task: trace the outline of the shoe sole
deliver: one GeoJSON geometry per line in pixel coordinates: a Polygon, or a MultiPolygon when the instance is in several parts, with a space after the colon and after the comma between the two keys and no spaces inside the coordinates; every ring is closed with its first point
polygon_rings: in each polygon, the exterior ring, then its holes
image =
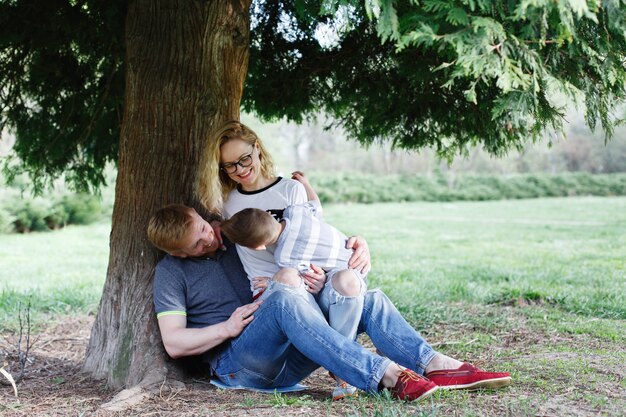
{"type": "Polygon", "coordinates": [[[418,397],[412,401],[421,401],[429,397],[433,394],[440,388],[439,386],[435,386],[421,395],[422,396],[418,397]]]}
{"type": "Polygon", "coordinates": [[[439,386],[435,386],[433,387],[427,391],[423,392],[419,397],[411,398],[407,398],[410,396],[404,397],[406,398],[401,398],[396,394],[392,394],[392,396],[398,400],[403,401],[421,401],[429,397],[434,393],[440,388],[439,386]]]}
{"type": "Polygon", "coordinates": [[[356,398],[358,397],[358,393],[356,392],[353,394],[345,394],[340,396],[332,397],[332,401],[339,401],[344,399],[345,398],[356,398]]]}
{"type": "Polygon", "coordinates": [[[467,384],[449,385],[440,385],[439,388],[444,389],[450,390],[457,389],[476,390],[483,389],[494,389],[506,387],[512,383],[512,377],[505,377],[503,378],[498,378],[478,381],[471,383],[467,384]]]}

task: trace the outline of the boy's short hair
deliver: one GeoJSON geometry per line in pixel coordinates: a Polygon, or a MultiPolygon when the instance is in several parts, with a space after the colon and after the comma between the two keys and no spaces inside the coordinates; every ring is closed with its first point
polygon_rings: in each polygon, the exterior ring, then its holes
{"type": "Polygon", "coordinates": [[[272,215],[262,210],[253,208],[248,208],[237,213],[221,224],[221,232],[232,242],[248,248],[256,248],[267,243],[273,236],[274,226],[276,221],[272,215]]]}
{"type": "Polygon", "coordinates": [[[174,252],[180,249],[180,242],[184,237],[192,220],[192,208],[178,204],[171,204],[160,209],[150,218],[147,230],[148,239],[152,242],[153,245],[162,250],[169,253],[174,252]]]}

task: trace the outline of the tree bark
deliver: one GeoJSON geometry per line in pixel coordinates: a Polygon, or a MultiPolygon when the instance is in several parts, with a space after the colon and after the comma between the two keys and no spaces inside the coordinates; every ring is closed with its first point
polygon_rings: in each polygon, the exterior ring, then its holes
{"type": "Polygon", "coordinates": [[[83,369],[97,378],[105,378],[111,387],[133,386],[147,379],[161,378],[166,375],[167,367],[166,355],[161,342],[152,302],[152,278],[155,266],[160,256],[147,240],[146,229],[149,218],[156,209],[170,203],[181,203],[200,208],[195,193],[195,186],[202,154],[212,132],[227,120],[238,119],[244,79],[247,72],[249,41],[249,0],[137,0],[130,3],[126,23],[126,71],[125,108],[121,132],[117,180],[110,241],[110,255],[107,276],[96,320],[93,327],[83,369]]]}

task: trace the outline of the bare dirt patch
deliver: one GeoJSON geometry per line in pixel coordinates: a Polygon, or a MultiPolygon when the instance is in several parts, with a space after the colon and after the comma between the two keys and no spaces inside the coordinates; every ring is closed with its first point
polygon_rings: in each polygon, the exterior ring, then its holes
{"type": "MultiPolygon", "coordinates": [[[[471,360],[480,366],[511,370],[515,383],[509,388],[498,392],[439,392],[429,401],[418,404],[405,403],[364,395],[360,399],[331,404],[329,397],[332,381],[324,370],[319,370],[303,382],[310,387],[306,391],[278,396],[248,392],[218,390],[203,379],[187,380],[184,384],[165,381],[158,393],[151,395],[139,405],[118,413],[102,410],[100,406],[113,398],[117,392],[81,373],[80,369],[93,318],[83,316],[63,319],[49,324],[41,333],[32,336],[35,341],[23,380],[18,384],[19,398],[15,398],[11,387],[0,386],[0,415],[8,417],[19,416],[293,416],[366,416],[469,415],[492,416],[512,415],[573,416],[622,415],[626,409],[626,388],[623,362],[626,357],[626,347],[589,336],[530,331],[519,311],[511,308],[500,308],[500,313],[509,315],[516,323],[515,329],[494,335],[493,347],[477,349],[471,360]]],[[[430,338],[435,345],[442,346],[461,339],[467,330],[452,326],[441,326],[430,338]]],[[[0,358],[10,362],[15,343],[14,335],[1,335],[0,340],[0,358]]],[[[447,353],[467,356],[467,349],[448,345],[447,353]]]]}

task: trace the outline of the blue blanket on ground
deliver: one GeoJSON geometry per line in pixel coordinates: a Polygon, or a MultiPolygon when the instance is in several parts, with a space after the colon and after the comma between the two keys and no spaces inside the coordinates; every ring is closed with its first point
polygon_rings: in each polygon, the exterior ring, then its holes
{"type": "Polygon", "coordinates": [[[304,390],[308,388],[306,385],[296,384],[292,386],[275,388],[256,388],[240,386],[229,386],[224,384],[218,380],[212,379],[211,378],[210,383],[215,386],[222,389],[226,389],[247,390],[257,392],[274,394],[272,393],[280,393],[295,392],[304,390]]]}

